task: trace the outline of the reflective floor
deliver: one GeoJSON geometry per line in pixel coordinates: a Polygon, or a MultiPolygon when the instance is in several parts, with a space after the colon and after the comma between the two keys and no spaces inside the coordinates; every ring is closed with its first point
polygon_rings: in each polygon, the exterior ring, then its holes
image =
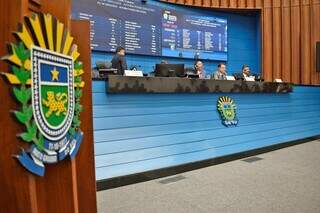
{"type": "Polygon", "coordinates": [[[156,180],[127,186],[109,190],[98,192],[98,212],[119,213],[123,212],[128,213],[180,213],[194,212],[196,213],[235,212],[284,213],[320,213],[320,140],[317,140],[245,159],[235,161],[156,180]]]}

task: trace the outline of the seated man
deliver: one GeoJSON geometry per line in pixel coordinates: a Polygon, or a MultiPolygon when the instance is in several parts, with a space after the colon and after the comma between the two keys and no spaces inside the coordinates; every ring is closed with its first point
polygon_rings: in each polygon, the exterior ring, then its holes
{"type": "Polygon", "coordinates": [[[218,69],[214,74],[214,76],[213,76],[215,80],[226,80],[227,73],[226,70],[226,65],[223,63],[219,63],[218,65],[218,69]]]}
{"type": "Polygon", "coordinates": [[[249,66],[245,64],[245,65],[242,66],[242,72],[243,78],[248,77],[252,76],[251,75],[250,71],[250,67],[249,66]]]}
{"type": "Polygon", "coordinates": [[[168,64],[170,63],[166,60],[162,60],[161,63],[162,64],[168,64]]]}
{"type": "Polygon", "coordinates": [[[202,62],[203,61],[197,60],[194,65],[195,70],[195,74],[197,74],[198,75],[200,79],[202,79],[206,78],[206,73],[204,69],[204,66],[202,62]]]}
{"type": "Polygon", "coordinates": [[[112,68],[119,70],[117,74],[122,75],[124,74],[124,70],[127,70],[127,65],[125,55],[125,49],[123,47],[119,46],[116,50],[116,53],[112,59],[111,64],[112,62],[112,68]]]}

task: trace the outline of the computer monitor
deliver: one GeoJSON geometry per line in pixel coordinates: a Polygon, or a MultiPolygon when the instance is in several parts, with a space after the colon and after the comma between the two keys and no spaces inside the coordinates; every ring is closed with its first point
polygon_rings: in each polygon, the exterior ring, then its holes
{"type": "Polygon", "coordinates": [[[105,61],[96,61],[96,67],[98,70],[103,69],[110,69],[112,66],[111,62],[105,61]]]}
{"type": "Polygon", "coordinates": [[[155,76],[164,77],[185,77],[184,64],[156,64],[155,71],[155,76]]]}

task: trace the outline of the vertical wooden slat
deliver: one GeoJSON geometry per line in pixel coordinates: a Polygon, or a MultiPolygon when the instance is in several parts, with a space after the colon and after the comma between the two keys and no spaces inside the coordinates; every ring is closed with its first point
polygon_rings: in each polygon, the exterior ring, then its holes
{"type": "Polygon", "coordinates": [[[194,0],[194,1],[193,5],[198,6],[202,6],[202,0],[194,0]]]}
{"type": "MultiPolygon", "coordinates": [[[[0,156],[0,166],[1,170],[0,177],[0,188],[2,193],[0,193],[0,212],[45,212],[49,213],[54,212],[96,212],[96,200],[94,170],[93,135],[92,118],[91,91],[90,87],[91,81],[91,65],[86,63],[90,58],[90,53],[89,44],[83,42],[86,38],[89,43],[89,24],[87,22],[87,34],[81,34],[78,36],[83,36],[83,40],[78,44],[80,50],[85,44],[88,48],[85,51],[86,55],[81,56],[86,67],[85,80],[86,87],[84,91],[82,102],[83,106],[86,110],[81,113],[82,122],[81,127],[86,133],[84,140],[78,154],[83,153],[84,159],[79,159],[79,155],[72,161],[66,160],[53,165],[46,165],[45,177],[39,177],[30,173],[23,168],[13,156],[19,153],[21,147],[27,148],[25,143],[19,140],[17,134],[22,131],[22,127],[12,115],[11,111],[19,108],[15,100],[11,97],[12,93],[12,87],[8,85],[8,82],[3,82],[4,78],[0,78],[0,111],[1,113],[0,126],[5,128],[0,129],[0,145],[2,152],[0,156]],[[76,169],[75,162],[81,162],[76,169]],[[79,199],[83,201],[79,205],[79,199]],[[85,178],[79,179],[80,175],[85,178]],[[90,144],[91,149],[87,149],[90,144]]],[[[0,56],[6,55],[7,51],[4,45],[15,40],[12,32],[17,30],[17,24],[23,20],[23,16],[31,14],[31,10],[27,0],[13,0],[9,1],[0,1],[0,56]]],[[[66,27],[70,27],[71,0],[60,0],[42,1],[36,0],[39,4],[39,11],[51,14],[63,22],[66,27]]],[[[5,72],[10,70],[8,65],[4,61],[0,61],[0,71],[5,72]]]]}
{"type": "Polygon", "coordinates": [[[237,2],[239,1],[235,0],[229,0],[229,7],[232,8],[236,8],[237,6],[237,2]]]}
{"type": "MultiPolygon", "coordinates": [[[[32,212],[37,210],[37,204],[35,200],[36,193],[30,193],[35,191],[35,183],[28,177],[32,174],[28,174],[25,170],[12,155],[13,154],[19,153],[19,148],[25,145],[16,137],[17,131],[22,131],[21,127],[13,117],[10,111],[14,109],[18,109],[18,104],[12,97],[12,88],[8,86],[8,82],[2,77],[0,79],[0,103],[1,101],[0,110],[1,117],[0,122],[0,145],[1,149],[0,160],[0,186],[1,190],[0,197],[0,212],[32,212]]],[[[8,55],[6,43],[15,42],[12,32],[17,30],[17,23],[23,20],[23,14],[25,14],[27,10],[22,4],[27,4],[26,1],[16,0],[9,1],[0,1],[0,24],[1,28],[0,35],[0,56],[8,55]]],[[[0,60],[0,72],[9,72],[10,68],[4,61],[0,60]]]]}
{"type": "Polygon", "coordinates": [[[258,8],[262,8],[263,6],[263,0],[255,0],[255,7],[258,8]]]}
{"type": "Polygon", "coordinates": [[[273,41],[272,46],[273,46],[272,50],[273,54],[273,79],[280,78],[281,78],[281,30],[281,7],[280,9],[281,4],[280,0],[273,0],[272,5],[272,9],[273,21],[272,19],[273,27],[273,41]]]}
{"type": "Polygon", "coordinates": [[[185,4],[188,5],[194,5],[194,1],[192,0],[185,0],[185,4]]]}
{"type": "Polygon", "coordinates": [[[246,0],[238,0],[238,7],[241,8],[246,8],[246,0]]]}
{"type": "Polygon", "coordinates": [[[300,63],[300,6],[299,1],[295,0],[291,0],[291,51],[291,68],[292,82],[295,83],[300,83],[300,74],[301,70],[300,63]]]}
{"type": "Polygon", "coordinates": [[[214,7],[219,7],[220,5],[220,0],[211,0],[211,6],[214,7]]]}
{"type": "Polygon", "coordinates": [[[272,9],[270,8],[265,8],[263,12],[263,46],[263,75],[266,81],[271,81],[273,76],[272,71],[272,62],[273,64],[272,57],[272,44],[273,40],[272,27],[272,9]]]}
{"type": "Polygon", "coordinates": [[[255,0],[247,0],[247,3],[246,4],[247,8],[254,8],[255,6],[255,0]]]}
{"type": "Polygon", "coordinates": [[[263,0],[263,7],[266,8],[271,8],[272,6],[272,0],[263,0]]]}
{"type": "Polygon", "coordinates": [[[185,4],[185,0],[172,0],[170,1],[174,1],[179,4],[185,4]]]}
{"type": "Polygon", "coordinates": [[[316,66],[316,50],[314,46],[313,48],[313,43],[315,43],[314,38],[314,17],[313,19],[314,13],[314,4],[313,6],[314,1],[312,0],[310,0],[310,45],[310,60],[311,72],[310,76],[311,80],[310,80],[312,85],[315,81],[314,78],[316,78],[316,74],[315,76],[316,70],[315,72],[316,66]]]}
{"type": "Polygon", "coordinates": [[[228,2],[229,4],[229,0],[220,0],[220,7],[224,8],[228,8],[229,6],[228,2]]]}
{"type": "Polygon", "coordinates": [[[91,75],[90,40],[90,24],[88,21],[80,20],[73,20],[71,23],[71,29],[74,40],[76,44],[79,44],[78,49],[80,55],[79,59],[84,65],[84,69],[85,73],[83,74],[82,79],[87,83],[83,89],[82,105],[86,107],[84,111],[80,114],[82,123],[82,129],[84,133],[83,144],[82,142],[81,147],[74,161],[76,171],[88,171],[86,172],[76,172],[76,179],[77,187],[82,190],[78,190],[78,207],[79,213],[93,212],[97,212],[97,207],[91,204],[96,203],[96,180],[94,170],[95,170],[94,155],[93,129],[92,120],[88,115],[92,115],[92,102],[91,75]],[[85,191],[85,196],[81,195],[85,191]]]}
{"type": "Polygon", "coordinates": [[[282,0],[282,32],[281,36],[282,40],[282,73],[281,77],[283,81],[287,82],[291,82],[291,35],[290,37],[291,32],[291,28],[290,9],[290,0],[282,0]]]}
{"type": "Polygon", "coordinates": [[[310,45],[312,50],[311,53],[312,62],[311,60],[312,66],[312,71],[311,80],[312,84],[319,84],[320,82],[320,72],[316,72],[316,42],[320,40],[320,0],[313,0],[311,6],[311,43],[310,45]]]}
{"type": "Polygon", "coordinates": [[[301,7],[301,82],[304,84],[310,84],[311,82],[311,75],[312,71],[311,67],[310,40],[311,35],[310,32],[310,4],[309,6],[310,1],[309,1],[304,0],[303,4],[301,7]]]}
{"type": "Polygon", "coordinates": [[[212,6],[211,5],[211,0],[203,0],[203,6],[208,7],[212,6]]]}

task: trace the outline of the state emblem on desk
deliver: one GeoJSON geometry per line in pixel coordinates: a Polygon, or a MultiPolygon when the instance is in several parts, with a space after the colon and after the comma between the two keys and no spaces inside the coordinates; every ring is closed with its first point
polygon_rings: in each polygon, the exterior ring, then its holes
{"type": "Polygon", "coordinates": [[[229,126],[236,126],[238,123],[238,119],[236,113],[236,105],[233,99],[227,96],[223,96],[219,98],[217,104],[217,109],[220,115],[222,122],[222,124],[228,127],[229,126]]]}
{"type": "Polygon", "coordinates": [[[82,110],[81,100],[83,83],[81,76],[84,72],[82,68],[82,63],[78,60],[79,54],[68,29],[58,20],[49,14],[34,14],[30,17],[26,17],[18,32],[14,32],[19,43],[11,43],[10,47],[11,53],[1,59],[11,63],[11,72],[2,73],[13,86],[13,95],[19,104],[19,109],[15,109],[13,112],[18,122],[24,126],[24,132],[17,136],[31,145],[27,150],[23,150],[16,156],[21,165],[31,172],[40,176],[44,176],[45,172],[45,164],[51,164],[59,162],[69,156],[72,159],[77,153],[83,138],[83,133],[80,128],[80,113],[82,110]]]}

